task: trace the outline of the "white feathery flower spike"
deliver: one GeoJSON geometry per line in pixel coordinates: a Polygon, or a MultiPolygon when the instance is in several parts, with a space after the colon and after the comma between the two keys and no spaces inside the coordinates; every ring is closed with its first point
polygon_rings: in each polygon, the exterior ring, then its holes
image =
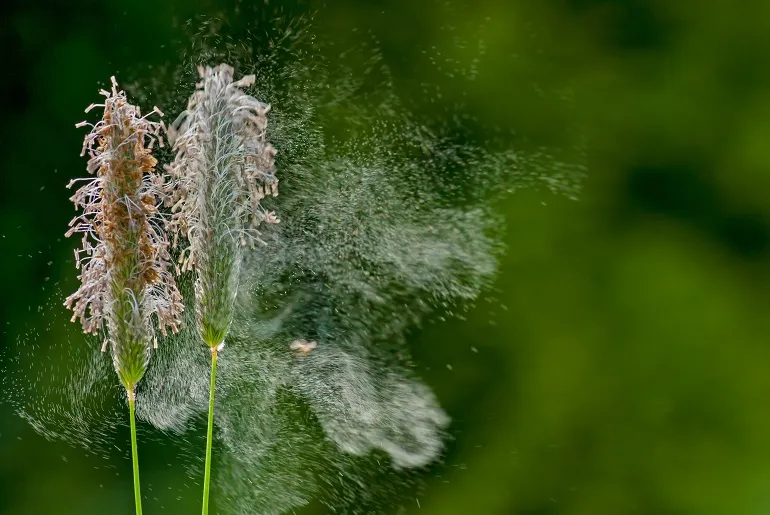
{"type": "Polygon", "coordinates": [[[224,339],[231,325],[243,246],[260,242],[258,228],[263,222],[268,224],[280,222],[275,214],[264,209],[259,202],[267,195],[277,195],[277,181],[274,170],[275,149],[267,141],[267,117],[270,107],[242,90],[254,83],[255,77],[251,74],[235,82],[233,67],[224,64],[214,67],[198,67],[201,79],[185,110],[169,128],[169,138],[176,153],[174,161],[167,169],[174,178],[168,201],[173,213],[169,227],[174,236],[174,244],[179,246],[179,236],[186,238],[190,245],[181,252],[179,272],[196,270],[196,316],[200,335],[209,347],[216,348],[224,339]]]}

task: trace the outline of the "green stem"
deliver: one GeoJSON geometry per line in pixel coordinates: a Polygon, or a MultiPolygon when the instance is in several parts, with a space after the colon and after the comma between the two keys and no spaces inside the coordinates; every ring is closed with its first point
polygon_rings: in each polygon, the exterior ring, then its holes
{"type": "Polygon", "coordinates": [[[212,360],[211,365],[210,390],[207,435],[204,480],[203,493],[203,500],[202,515],[208,515],[210,480],[211,458],[213,434],[214,413],[215,385],[217,357],[217,349],[212,346],[211,351],[212,360]]]}
{"type": "Polygon", "coordinates": [[[135,501],[136,515],[142,515],[138,461],[135,416],[135,394],[133,389],[128,391],[128,395],[130,416],[131,440],[133,471],[134,491],[135,501]]]}

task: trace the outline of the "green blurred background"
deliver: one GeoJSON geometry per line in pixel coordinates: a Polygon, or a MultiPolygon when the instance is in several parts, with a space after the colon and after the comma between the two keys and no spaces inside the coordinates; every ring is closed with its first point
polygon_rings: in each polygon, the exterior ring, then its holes
{"type": "MultiPolygon", "coordinates": [[[[377,39],[398,93],[418,112],[432,109],[422,84],[442,82],[442,75],[426,64],[426,53],[468,61],[478,56],[478,77],[467,85],[469,102],[481,125],[514,126],[534,141],[558,145],[566,126],[577,125],[586,133],[589,173],[579,202],[536,191],[520,191],[497,205],[507,218],[507,250],[496,285],[463,320],[452,319],[412,333],[411,343],[418,369],[454,420],[445,464],[430,471],[426,488],[409,512],[427,514],[617,515],[624,514],[758,515],[770,513],[770,347],[766,342],[770,327],[770,151],[770,4],[760,2],[604,0],[518,2],[509,0],[270,2],[239,5],[233,23],[257,9],[285,19],[313,12],[317,36],[332,41],[364,33],[377,39]],[[535,93],[567,86],[572,90],[569,114],[535,93]],[[484,43],[459,49],[458,40],[484,43]]],[[[0,299],[2,346],[16,345],[30,330],[40,345],[57,333],[44,333],[38,306],[47,306],[57,284],[64,292],[74,290],[73,243],[61,237],[73,212],[64,184],[85,171],[78,154],[83,134],[73,127],[110,74],[129,81],[132,69],[177,60],[170,41],[181,37],[180,27],[190,18],[236,12],[231,5],[199,0],[134,2],[5,2],[0,27],[3,61],[0,171],[0,259],[5,294],[0,299]]],[[[0,514],[132,514],[129,462],[106,468],[103,461],[65,443],[45,441],[0,401],[0,514]]],[[[146,512],[197,513],[199,492],[168,449],[148,441],[141,450],[146,512]]]]}

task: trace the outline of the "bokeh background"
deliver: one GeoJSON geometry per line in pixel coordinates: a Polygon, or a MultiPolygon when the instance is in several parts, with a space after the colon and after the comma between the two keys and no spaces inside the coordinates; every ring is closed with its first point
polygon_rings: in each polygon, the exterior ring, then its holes
{"type": "MultiPolygon", "coordinates": [[[[417,114],[439,108],[423,86],[444,80],[431,59],[477,60],[478,75],[465,86],[469,105],[483,126],[515,127],[532,141],[558,145],[567,127],[579,127],[586,140],[588,174],[578,202],[541,191],[520,191],[496,205],[506,218],[506,252],[496,283],[463,319],[452,319],[413,330],[409,340],[419,374],[433,389],[454,422],[444,463],[426,472],[427,486],[408,512],[427,514],[617,515],[632,514],[760,515],[770,512],[770,225],[770,45],[770,3],[591,0],[521,2],[508,0],[268,2],[232,4],[199,0],[111,2],[23,2],[5,1],[0,26],[3,61],[0,172],[0,268],[4,293],[0,298],[0,319],[3,348],[57,336],[41,314],[56,288],[74,291],[73,244],[61,236],[73,212],[64,184],[85,169],[78,155],[83,134],[73,127],[110,74],[130,80],[132,71],[174,61],[186,20],[227,12],[235,25],[258,10],[278,19],[312,15],[317,36],[328,41],[375,38],[399,94],[417,114]],[[538,93],[569,89],[570,110],[538,93]]],[[[133,513],[129,463],[106,469],[102,460],[66,443],[44,440],[2,400],[9,392],[0,392],[0,514],[128,514],[133,513]]],[[[191,513],[198,511],[199,492],[169,449],[148,441],[141,450],[146,512],[191,513]]],[[[302,513],[325,513],[320,506],[310,506],[302,513]]],[[[6,372],[23,364],[4,363],[6,372]]]]}

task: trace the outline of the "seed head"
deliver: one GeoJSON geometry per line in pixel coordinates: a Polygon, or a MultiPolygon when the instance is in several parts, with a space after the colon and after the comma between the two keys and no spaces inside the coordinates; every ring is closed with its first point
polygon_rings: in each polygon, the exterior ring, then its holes
{"type": "Polygon", "coordinates": [[[174,235],[174,245],[178,244],[180,235],[189,240],[189,246],[181,252],[179,272],[196,269],[196,316],[201,336],[210,347],[216,347],[225,337],[231,324],[243,246],[260,241],[258,227],[262,222],[278,223],[276,216],[262,207],[260,201],[267,195],[277,195],[277,180],[274,173],[274,158],[276,151],[266,140],[267,117],[270,107],[240,89],[253,84],[255,77],[250,75],[233,82],[233,67],[223,64],[215,67],[198,67],[201,79],[185,110],[169,128],[169,137],[176,151],[175,161],[167,168],[174,180],[169,202],[173,213],[170,228],[174,235]]]}
{"type": "MultiPolygon", "coordinates": [[[[182,299],[170,270],[169,244],[162,229],[163,220],[158,212],[159,201],[164,193],[165,179],[153,169],[158,161],[150,154],[155,143],[164,144],[159,132],[163,125],[141,116],[139,108],[129,104],[123,91],[119,91],[114,76],[111,91],[100,90],[106,98],[104,104],[91,104],[86,112],[95,107],[104,107],[104,115],[85,138],[81,156],[88,152],[87,171],[96,177],[72,180],[68,187],[79,181],[86,181],[71,198],[76,207],[83,211],[71,221],[67,236],[77,233],[83,233],[82,248],[75,251],[76,265],[81,271],[79,289],[65,300],[65,305],[73,311],[72,321],[79,319],[85,333],[93,333],[106,328],[107,339],[111,344],[114,365],[125,387],[131,392],[146,370],[154,339],[153,314],[161,333],[177,331],[181,321],[182,299]]],[[[163,116],[156,106],[152,112],[163,116]]],[[[80,122],[78,127],[91,124],[80,122]]]]}

